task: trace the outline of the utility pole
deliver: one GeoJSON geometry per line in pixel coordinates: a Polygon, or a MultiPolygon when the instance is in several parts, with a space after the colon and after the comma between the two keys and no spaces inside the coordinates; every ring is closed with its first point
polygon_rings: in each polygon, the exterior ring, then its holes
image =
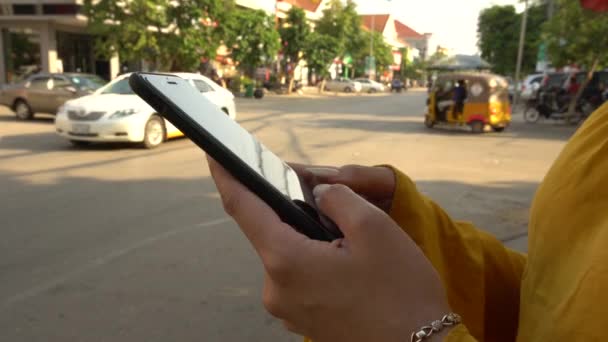
{"type": "Polygon", "coordinates": [[[513,106],[517,105],[519,98],[519,93],[517,90],[517,86],[520,80],[520,75],[525,43],[525,39],[527,23],[528,11],[528,0],[524,0],[525,6],[522,18],[521,28],[520,33],[519,46],[517,60],[515,79],[515,88],[516,86],[514,97],[513,106]]]}
{"type": "Polygon", "coordinates": [[[368,61],[369,79],[373,79],[374,78],[372,74],[372,63],[374,58],[374,54],[373,50],[374,46],[374,39],[375,19],[375,14],[371,14],[371,20],[370,41],[370,50],[369,57],[368,61]]]}

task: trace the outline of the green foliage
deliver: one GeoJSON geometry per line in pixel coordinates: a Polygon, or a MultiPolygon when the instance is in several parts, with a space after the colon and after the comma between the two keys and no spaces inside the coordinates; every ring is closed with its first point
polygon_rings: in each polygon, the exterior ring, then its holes
{"type": "MultiPolygon", "coordinates": [[[[480,13],[478,21],[478,44],[483,58],[493,65],[493,72],[504,75],[511,75],[515,72],[519,42],[522,14],[516,12],[515,7],[511,5],[503,6],[496,5],[485,9],[480,13]]],[[[546,5],[540,4],[534,4],[529,7],[524,54],[522,64],[522,72],[527,73],[535,70],[537,53],[543,24],[546,20],[546,5]]]]}
{"type": "Polygon", "coordinates": [[[557,5],[557,9],[552,19],[546,23],[544,30],[549,56],[553,64],[558,67],[573,63],[583,66],[589,69],[597,62],[600,67],[608,65],[608,14],[602,13],[596,13],[582,9],[578,1],[560,0],[557,5]]]}
{"type": "Polygon", "coordinates": [[[333,36],[319,33],[315,31],[308,36],[304,50],[304,59],[307,61],[309,68],[314,69],[317,74],[322,77],[327,77],[329,73],[329,68],[338,53],[338,40],[333,36]]]}
{"type": "Polygon", "coordinates": [[[151,0],[116,1],[112,0],[85,0],[83,10],[89,19],[88,30],[98,37],[95,46],[96,53],[107,57],[117,52],[121,59],[129,61],[145,60],[153,64],[160,70],[192,70],[198,65],[200,57],[214,58],[223,38],[227,35],[232,12],[234,8],[234,0],[151,0]]]}
{"type": "Polygon", "coordinates": [[[300,59],[300,54],[303,50],[307,39],[311,32],[310,27],[307,21],[305,11],[302,9],[294,6],[288,11],[286,21],[287,26],[279,29],[279,31],[282,43],[282,50],[285,56],[289,58],[292,62],[297,63],[300,59]]]}
{"type": "Polygon", "coordinates": [[[328,5],[323,11],[323,17],[318,21],[315,32],[322,34],[331,36],[335,38],[337,46],[337,55],[342,56],[349,53],[355,56],[362,47],[366,46],[365,38],[361,27],[362,23],[361,18],[357,12],[355,3],[351,0],[347,0],[345,4],[340,0],[331,0],[328,5]]]}
{"type": "Polygon", "coordinates": [[[365,71],[366,58],[369,54],[370,42],[373,35],[373,52],[376,64],[377,73],[381,73],[389,68],[394,62],[391,46],[386,43],[382,34],[377,32],[363,31],[361,34],[364,43],[360,47],[356,49],[353,58],[357,72],[364,75],[365,71]]]}
{"type": "Polygon", "coordinates": [[[263,65],[273,60],[279,50],[280,42],[280,37],[278,32],[275,27],[273,17],[268,15],[263,10],[256,10],[240,9],[233,12],[234,18],[230,27],[230,34],[227,40],[228,45],[232,50],[232,57],[249,76],[253,76],[256,67],[263,65]]]}
{"type": "Polygon", "coordinates": [[[499,74],[507,75],[514,73],[517,56],[520,27],[519,25],[520,21],[514,6],[510,5],[506,6],[500,6],[496,5],[481,11],[478,21],[478,45],[481,52],[481,56],[493,65],[493,71],[499,74]]]}

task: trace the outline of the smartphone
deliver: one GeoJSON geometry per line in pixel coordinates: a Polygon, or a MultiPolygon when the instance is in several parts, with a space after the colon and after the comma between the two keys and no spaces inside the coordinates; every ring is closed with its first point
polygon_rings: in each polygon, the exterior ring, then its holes
{"type": "Polygon", "coordinates": [[[205,97],[185,80],[175,75],[140,72],[130,75],[129,83],[134,92],[227,170],[230,174],[271,207],[283,221],[311,239],[331,241],[344,236],[333,222],[320,214],[316,207],[312,190],[287,163],[270,151],[251,134],[205,97]]]}

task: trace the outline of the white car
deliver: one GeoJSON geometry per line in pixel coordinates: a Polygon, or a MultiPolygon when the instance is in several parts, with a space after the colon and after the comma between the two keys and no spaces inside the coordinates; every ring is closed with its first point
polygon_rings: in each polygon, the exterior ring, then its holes
{"type": "MultiPolygon", "coordinates": [[[[139,143],[148,148],[154,148],[161,144],[167,139],[184,135],[178,129],[165,119],[161,118],[156,111],[132,91],[128,83],[129,73],[118,77],[92,94],[76,99],[67,101],[59,110],[56,116],[55,123],[57,133],[71,141],[74,145],[81,146],[96,142],[130,142],[139,143]]],[[[190,73],[172,73],[185,79],[207,98],[233,119],[236,119],[236,108],[233,94],[202,75],[190,73]]]]}
{"type": "Polygon", "coordinates": [[[361,83],[351,80],[347,78],[339,77],[339,78],[328,80],[325,85],[325,91],[342,91],[347,93],[354,92],[359,92],[363,89],[361,83]]]}
{"type": "Polygon", "coordinates": [[[374,93],[379,92],[384,92],[387,88],[382,84],[373,80],[372,80],[365,78],[358,78],[353,81],[355,81],[360,83],[362,87],[362,92],[374,93]]]}
{"type": "Polygon", "coordinates": [[[543,80],[544,76],[543,74],[533,74],[526,77],[521,84],[520,95],[523,100],[527,100],[532,99],[536,97],[536,91],[540,88],[542,80],[543,80]]]}

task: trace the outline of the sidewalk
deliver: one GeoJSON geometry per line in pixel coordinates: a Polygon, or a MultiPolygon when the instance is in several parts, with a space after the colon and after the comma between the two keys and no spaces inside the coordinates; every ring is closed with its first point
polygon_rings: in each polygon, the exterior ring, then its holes
{"type": "Polygon", "coordinates": [[[283,97],[306,98],[321,98],[344,97],[363,97],[361,96],[370,97],[372,96],[377,97],[388,96],[392,94],[397,95],[401,95],[406,94],[410,92],[426,92],[426,88],[411,88],[401,93],[393,93],[388,91],[384,92],[372,93],[357,92],[350,93],[330,91],[324,91],[323,93],[319,93],[318,87],[310,87],[306,86],[299,90],[294,92],[290,95],[286,94],[278,94],[271,91],[266,93],[265,96],[274,97],[283,97]]]}

